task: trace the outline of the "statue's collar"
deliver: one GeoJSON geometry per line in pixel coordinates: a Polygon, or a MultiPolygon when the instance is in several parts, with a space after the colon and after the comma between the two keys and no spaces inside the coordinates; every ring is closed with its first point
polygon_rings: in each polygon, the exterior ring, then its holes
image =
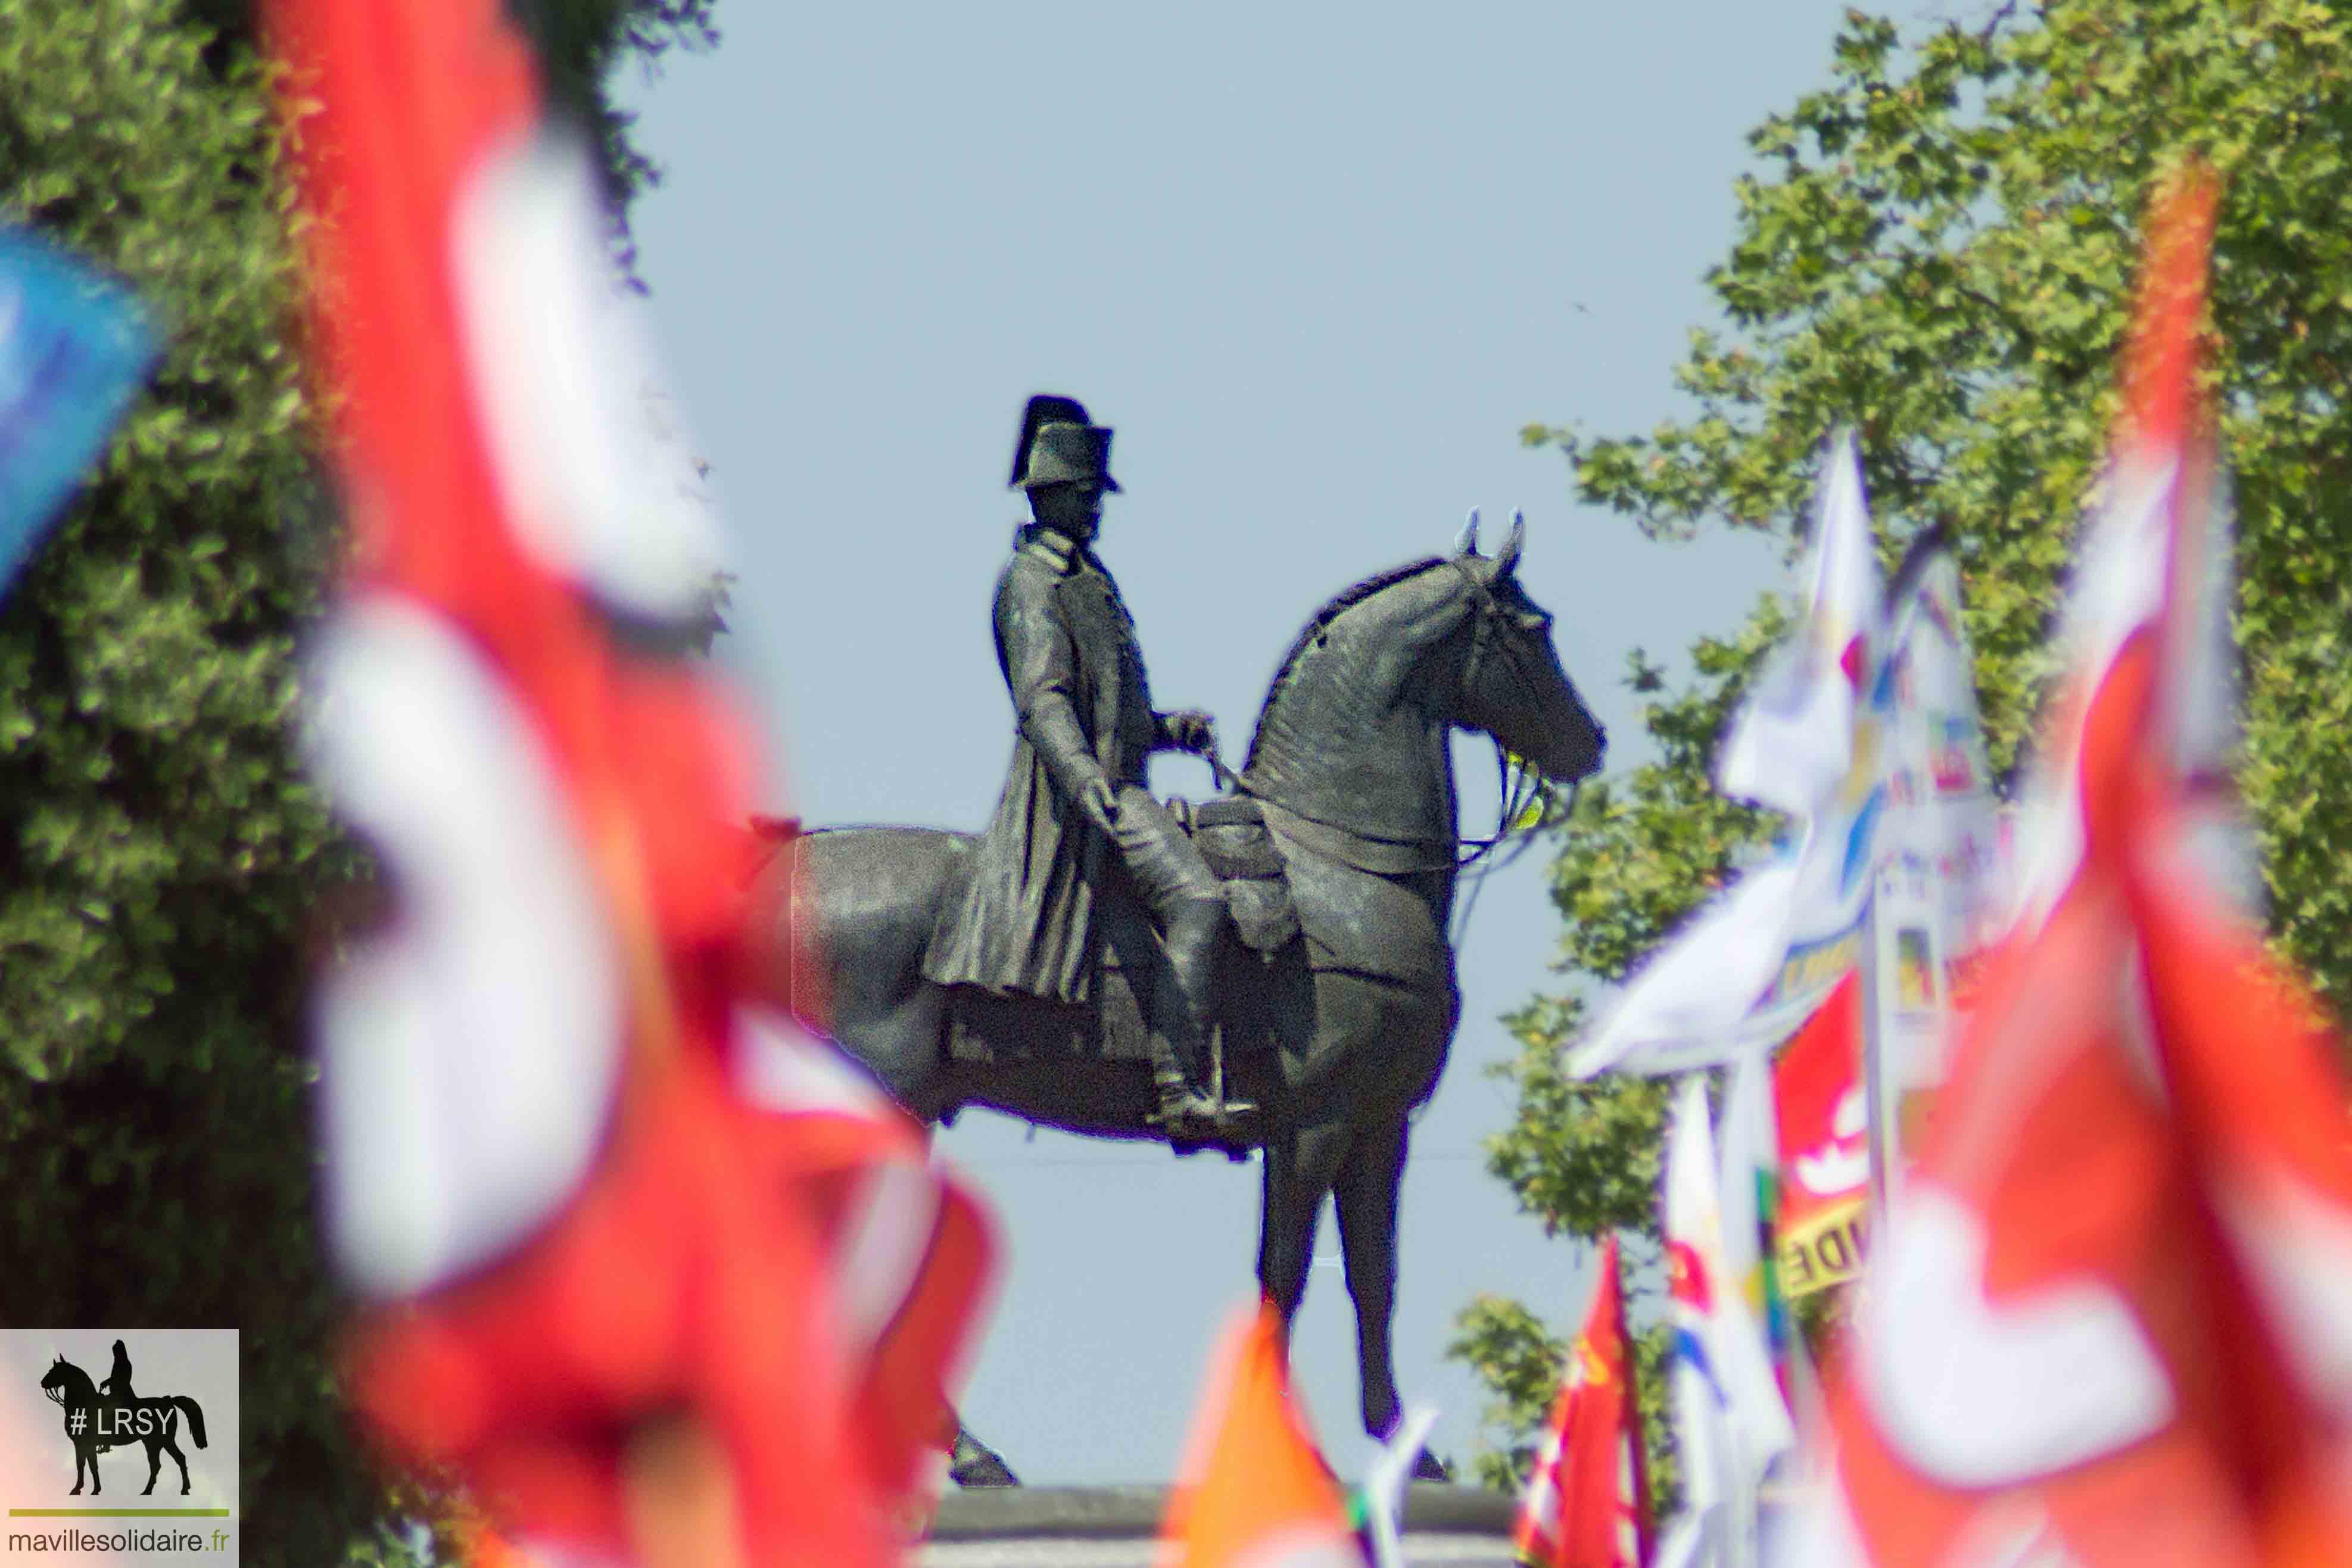
{"type": "Polygon", "coordinates": [[[1052,566],[1061,574],[1067,575],[1086,565],[1096,564],[1091,551],[1059,532],[1034,523],[1022,526],[1016,536],[1018,549],[1037,558],[1052,566]]]}

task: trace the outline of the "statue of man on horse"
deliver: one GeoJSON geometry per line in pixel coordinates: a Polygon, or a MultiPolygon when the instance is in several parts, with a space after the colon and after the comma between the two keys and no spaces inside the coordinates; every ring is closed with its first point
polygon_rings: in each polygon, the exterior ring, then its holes
{"type": "Polygon", "coordinates": [[[1154,1042],[1165,1041],[1168,1059],[1154,1061],[1160,1124],[1178,1145],[1236,1142],[1251,1106],[1225,1101],[1210,1071],[1215,969],[1232,926],[1223,889],[1193,841],[1148,789],[1148,758],[1169,748],[1216,758],[1214,723],[1203,711],[1154,709],[1135,628],[1114,580],[1094,551],[1104,495],[1121,489],[1108,469],[1112,430],[1093,424],[1083,404],[1066,396],[1038,394],[1027,402],[1009,484],[1025,491],[1033,512],[995,588],[994,646],[1018,723],[1010,774],[956,910],[940,924],[922,968],[933,984],[1083,1007],[1089,999],[1100,936],[1094,913],[1097,896],[1128,897],[1148,910],[1160,935],[1166,980],[1154,1042]]]}
{"type": "MultiPolygon", "coordinates": [[[[1506,788],[1496,835],[1466,844],[1461,835],[1451,737],[1469,731],[1551,784],[1570,786],[1600,768],[1607,737],[1561,665],[1551,618],[1518,578],[1526,529],[1517,518],[1492,556],[1479,550],[1474,520],[1450,550],[1379,571],[1340,590],[1314,612],[1276,662],[1247,754],[1214,800],[1163,806],[1144,788],[1147,758],[1162,748],[1215,750],[1207,717],[1153,709],[1133,626],[1091,545],[1108,491],[1109,435],[1072,399],[1040,396],[1027,405],[1012,475],[1033,506],[996,591],[995,642],[1019,724],[1010,779],[984,833],[882,825],[782,834],[751,891],[745,939],[759,994],[839,1044],[919,1121],[942,1124],[972,1105],[1088,1136],[1262,1147],[1258,1283],[1287,1324],[1300,1307],[1324,1200],[1334,1199],[1347,1287],[1355,1302],[1363,1429],[1384,1441],[1402,1416],[1391,1343],[1399,1202],[1412,1112],[1435,1091],[1461,1012],[1450,926],[1460,870],[1518,830],[1517,788],[1506,788]],[[1217,1092],[1229,1078],[1255,1113],[1217,1092]]],[[[1009,1483],[1011,1470],[968,1431],[959,1432],[953,1476],[965,1485],[1009,1483]]]]}

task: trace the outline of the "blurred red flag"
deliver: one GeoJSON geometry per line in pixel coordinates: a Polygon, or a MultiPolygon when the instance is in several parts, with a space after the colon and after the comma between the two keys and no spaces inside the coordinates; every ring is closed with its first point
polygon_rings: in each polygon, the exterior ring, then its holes
{"type": "Polygon", "coordinates": [[[1570,1348],[1568,1366],[1522,1499],[1513,1545],[1521,1562],[1538,1568],[1643,1568],[1651,1552],[1651,1515],[1643,1435],[1632,1384],[1632,1350],[1625,1332],[1617,1238],[1612,1234],[1604,1241],[1586,1323],[1570,1348]]]}
{"type": "Polygon", "coordinates": [[[345,815],[376,845],[396,906],[322,981],[319,1007],[331,1230],[345,1274],[375,1301],[355,1332],[350,1385],[381,1437],[404,1457],[455,1469],[509,1537],[723,1563],[880,1563],[886,1521],[948,1438],[946,1396],[975,1322],[992,1246],[977,1202],[928,1167],[920,1132],[878,1097],[819,1105],[776,1092],[776,1061],[825,1051],[800,1036],[755,1044],[737,983],[752,747],[702,666],[676,655],[709,579],[684,520],[655,506],[604,373],[617,340],[587,330],[598,297],[592,181],[582,150],[541,120],[532,61],[495,0],[276,0],[266,24],[284,60],[313,262],[315,348],[333,391],[354,558],[346,598],[313,653],[313,756],[345,815]]]}

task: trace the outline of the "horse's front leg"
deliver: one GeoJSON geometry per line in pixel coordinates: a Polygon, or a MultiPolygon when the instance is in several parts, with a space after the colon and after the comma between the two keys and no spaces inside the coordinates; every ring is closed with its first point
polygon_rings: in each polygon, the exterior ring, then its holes
{"type": "Polygon", "coordinates": [[[79,1495],[83,1492],[85,1466],[89,1469],[92,1483],[96,1479],[95,1464],[88,1450],[80,1445],[76,1444],[76,1481],[69,1495],[79,1495]]]}
{"type": "MultiPolygon", "coordinates": [[[[1360,1128],[1337,1182],[1336,1199],[1346,1281],[1356,1310],[1363,1429],[1380,1442],[1391,1437],[1402,1413],[1393,1366],[1392,1326],[1401,1182],[1410,1138],[1406,1116],[1401,1110],[1360,1128]]],[[[1453,1477],[1426,1449],[1416,1459],[1414,1479],[1449,1481],[1453,1477]]]]}
{"type": "Polygon", "coordinates": [[[1336,1199],[1346,1283],[1355,1308],[1359,1344],[1360,1406],[1364,1430],[1376,1439],[1386,1439],[1400,1416],[1401,1403],[1395,1383],[1391,1343],[1398,1207],[1408,1134],[1403,1114],[1394,1113],[1361,1129],[1337,1182],[1336,1199]]]}

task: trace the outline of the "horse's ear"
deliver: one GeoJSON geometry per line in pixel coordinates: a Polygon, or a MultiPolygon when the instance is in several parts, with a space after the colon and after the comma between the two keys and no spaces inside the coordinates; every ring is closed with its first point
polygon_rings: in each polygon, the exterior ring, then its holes
{"type": "Polygon", "coordinates": [[[1458,556],[1474,557],[1477,555],[1477,536],[1479,522],[1479,510],[1474,507],[1469,510],[1467,519],[1455,542],[1454,553],[1458,556]]]}
{"type": "Polygon", "coordinates": [[[1511,574],[1516,569],[1524,543],[1525,533],[1523,514],[1515,510],[1510,528],[1503,547],[1496,558],[1495,576],[1498,579],[1511,574]]]}

